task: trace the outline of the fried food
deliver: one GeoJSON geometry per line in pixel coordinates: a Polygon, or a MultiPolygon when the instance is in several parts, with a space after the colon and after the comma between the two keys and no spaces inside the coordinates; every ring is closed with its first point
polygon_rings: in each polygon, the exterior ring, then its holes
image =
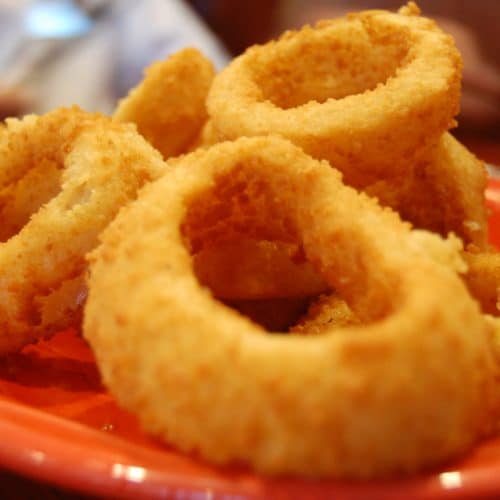
{"type": "Polygon", "coordinates": [[[334,328],[345,327],[352,325],[359,325],[360,321],[342,298],[336,292],[322,295],[310,305],[306,314],[301,317],[290,329],[290,333],[314,335],[325,333],[334,328]]]}
{"type": "Polygon", "coordinates": [[[500,330],[499,307],[500,255],[489,249],[484,198],[485,166],[448,133],[459,107],[461,59],[452,40],[411,3],[395,14],[384,11],[363,12],[284,34],[279,40],[251,48],[214,79],[214,66],[195,49],[186,49],[147,69],[144,80],[119,103],[112,120],[74,109],[0,123],[0,355],[83,320],[84,335],[93,348],[103,380],[121,406],[137,414],[145,430],[186,452],[196,454],[215,464],[245,464],[264,474],[365,479],[412,473],[458,457],[497,427],[500,408],[500,330]]]}
{"type": "Polygon", "coordinates": [[[472,244],[483,250],[487,247],[487,217],[484,200],[486,177],[484,165],[446,131],[454,124],[453,118],[458,109],[460,88],[461,60],[452,40],[430,20],[419,16],[417,7],[411,3],[396,14],[383,11],[367,11],[284,34],[279,40],[251,48],[215,78],[208,99],[209,118],[197,145],[206,146],[228,138],[273,134],[287,137],[313,156],[326,159],[343,173],[345,182],[363,190],[397,211],[417,228],[432,230],[445,236],[451,231],[463,239],[465,245],[472,244]]]}
{"type": "Polygon", "coordinates": [[[410,221],[415,227],[429,230],[445,236],[451,231],[461,238],[465,245],[472,244],[478,249],[486,250],[488,245],[488,221],[484,195],[487,182],[486,169],[483,162],[476,158],[471,152],[449,133],[444,133],[438,142],[420,162],[404,176],[377,183],[367,188],[365,192],[379,199],[380,203],[396,210],[404,220],[410,221]]]}
{"type": "Polygon", "coordinates": [[[215,73],[212,63],[195,48],[186,48],[172,55],[164,61],[154,63],[146,69],[143,81],[129,92],[128,96],[120,101],[114,113],[114,118],[120,121],[135,123],[140,133],[167,158],[184,153],[200,132],[207,118],[205,100],[215,73]]]}
{"type": "Polygon", "coordinates": [[[28,116],[21,120],[8,119],[5,128],[0,131],[0,298],[0,353],[10,352],[68,326],[79,320],[86,293],[83,277],[87,267],[84,254],[96,246],[98,233],[113,219],[121,206],[134,197],[139,188],[165,171],[166,167],[161,157],[132,127],[112,122],[109,118],[72,108],[56,110],[43,116],[28,116]]]}
{"type": "Polygon", "coordinates": [[[484,312],[496,316],[500,315],[500,300],[499,296],[500,290],[500,253],[492,251],[488,252],[465,252],[464,257],[468,265],[468,270],[464,277],[466,283],[472,296],[478,300],[484,312]]]}
{"type": "Polygon", "coordinates": [[[196,149],[203,148],[216,144],[218,142],[220,142],[224,139],[220,137],[214,127],[212,122],[208,119],[205,123],[199,134],[195,140],[189,148],[189,152],[195,151],[196,149]]]}
{"type": "Polygon", "coordinates": [[[412,231],[393,211],[381,208],[374,200],[342,184],[339,173],[281,138],[244,138],[183,157],[167,175],[148,185],[135,202],[127,206],[103,233],[101,246],[91,253],[90,291],[85,313],[84,334],[94,351],[105,384],[123,407],[137,414],[144,428],[185,452],[195,452],[214,464],[245,463],[266,474],[366,478],[413,472],[460,455],[491,430],[497,415],[496,367],[490,328],[456,272],[464,269],[456,239],[444,240],[426,231],[412,231]],[[272,335],[218,301],[196,279],[192,255],[218,232],[221,218],[224,227],[263,240],[288,241],[299,245],[316,270],[345,300],[362,323],[316,335],[272,335]]]}
{"type": "MultiPolygon", "coordinates": [[[[449,133],[445,133],[437,144],[416,167],[405,176],[377,183],[366,189],[367,194],[376,197],[380,203],[395,209],[404,220],[411,221],[415,227],[430,230],[444,236],[451,232],[459,236],[466,245],[472,244],[476,250],[484,251],[488,249],[487,215],[484,195],[487,179],[484,163],[479,160],[449,133]]],[[[236,243],[226,243],[224,249],[219,245],[213,245],[195,256],[195,270],[200,281],[207,284],[218,298],[243,299],[310,296],[326,293],[328,286],[303,260],[299,253],[298,258],[292,258],[295,246],[241,239],[236,243]]],[[[500,284],[498,277],[491,273],[485,278],[486,270],[482,264],[483,271],[474,268],[464,277],[473,295],[483,303],[485,311],[497,315],[495,282],[500,284]],[[486,292],[487,282],[491,285],[486,292]]]]}
{"type": "Polygon", "coordinates": [[[383,11],[366,11],[335,20],[319,22],[315,28],[305,27],[297,32],[287,32],[278,40],[249,48],[243,55],[233,60],[214,80],[207,102],[213,136],[229,139],[245,136],[278,134],[289,139],[314,157],[324,159],[343,172],[345,183],[362,189],[380,180],[403,174],[412,168],[453,124],[458,111],[462,62],[452,38],[441,31],[433,21],[419,16],[415,5],[411,4],[398,13],[383,11]]]}
{"type": "MultiPolygon", "coordinates": [[[[393,208],[416,227],[434,231],[444,236],[451,232],[461,237],[465,245],[472,244],[483,250],[487,247],[487,216],[484,201],[486,178],[484,165],[446,131],[454,123],[453,118],[458,109],[461,71],[461,60],[452,40],[430,20],[420,17],[414,4],[409,4],[397,14],[380,11],[363,12],[284,34],[278,41],[250,48],[244,55],[234,60],[214,81],[208,100],[210,117],[196,145],[205,147],[227,138],[273,134],[285,136],[316,157],[328,159],[332,165],[342,171],[346,182],[377,198],[381,204],[393,208]]],[[[256,284],[269,283],[270,276],[259,278],[257,269],[278,268],[286,257],[275,252],[276,266],[271,261],[271,254],[252,274],[254,284],[247,298],[259,295],[256,284]]],[[[286,289],[291,296],[300,296],[300,289],[308,288],[303,279],[298,279],[296,291],[293,281],[286,289]]],[[[216,268],[225,259],[221,254],[210,269],[212,275],[225,276],[216,268]]],[[[229,297],[233,291],[226,289],[224,297],[229,297]]],[[[243,298],[242,290],[238,290],[237,298],[243,298]]]]}

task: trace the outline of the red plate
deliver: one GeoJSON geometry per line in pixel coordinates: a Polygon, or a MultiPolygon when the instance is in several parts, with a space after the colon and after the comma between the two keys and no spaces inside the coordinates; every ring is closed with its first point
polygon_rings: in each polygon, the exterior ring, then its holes
{"type": "MultiPolygon", "coordinates": [[[[438,469],[412,478],[362,483],[289,479],[268,479],[240,469],[216,468],[161,445],[141,433],[135,418],[119,409],[100,384],[92,353],[75,332],[67,331],[0,361],[0,465],[25,475],[82,492],[128,498],[181,498],[187,500],[217,498],[307,499],[316,498],[347,498],[351,500],[368,498],[443,499],[456,499],[500,496],[500,436],[478,445],[467,457],[438,469]]],[[[491,210],[491,235],[493,243],[500,245],[500,180],[491,180],[487,192],[488,205],[491,210]]]]}
{"type": "Polygon", "coordinates": [[[490,211],[489,224],[489,234],[491,243],[498,248],[500,248],[500,176],[489,180],[488,186],[486,192],[486,199],[487,205],[490,211]]]}

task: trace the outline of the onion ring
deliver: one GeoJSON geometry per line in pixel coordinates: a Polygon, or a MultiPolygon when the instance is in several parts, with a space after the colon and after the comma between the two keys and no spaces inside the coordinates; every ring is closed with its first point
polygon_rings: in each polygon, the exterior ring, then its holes
{"type": "Polygon", "coordinates": [[[461,68],[461,57],[451,37],[443,33],[432,20],[414,15],[415,11],[408,7],[399,14],[382,11],[368,11],[350,15],[345,18],[320,23],[313,29],[307,26],[298,32],[287,32],[279,40],[252,47],[236,59],[215,78],[208,96],[207,105],[211,122],[212,135],[228,139],[244,136],[278,134],[289,139],[314,157],[324,159],[343,172],[346,183],[360,189],[380,180],[404,173],[422,157],[425,153],[453,123],[459,104],[461,68]]]}
{"type": "Polygon", "coordinates": [[[114,118],[123,122],[133,122],[144,137],[167,158],[185,152],[198,135],[207,118],[205,100],[215,73],[212,63],[194,48],[188,48],[177,52],[164,61],[155,63],[146,69],[144,80],[136,87],[129,92],[128,96],[120,101],[114,113],[114,118]]]}
{"type": "Polygon", "coordinates": [[[116,214],[121,206],[134,197],[136,192],[143,184],[164,172],[166,168],[162,158],[132,127],[116,123],[105,117],[94,115],[73,108],[56,110],[43,116],[27,116],[23,120],[9,119],[0,136],[0,237],[0,353],[14,351],[26,344],[66,327],[80,317],[82,304],[86,293],[82,277],[86,269],[85,254],[97,244],[97,236],[116,214]]]}
{"type": "Polygon", "coordinates": [[[415,471],[459,455],[490,430],[497,414],[496,368],[489,327],[454,270],[461,259],[455,244],[423,231],[411,231],[396,214],[341,183],[339,173],[280,138],[244,138],[183,157],[170,173],[145,187],[136,201],[126,207],[104,232],[101,246],[91,254],[91,268],[83,334],[92,346],[105,384],[123,407],[137,414],[144,428],[186,452],[195,452],[215,463],[244,462],[265,473],[345,477],[373,477],[415,471]],[[190,250],[202,244],[196,230],[214,224],[229,213],[235,229],[244,221],[253,221],[248,232],[278,240],[286,234],[304,249],[306,256],[331,286],[337,289],[364,324],[313,336],[273,336],[216,300],[195,278],[190,250]]]}
{"type": "MultiPolygon", "coordinates": [[[[382,203],[395,209],[416,227],[435,231],[445,236],[451,231],[461,237],[466,245],[472,243],[483,250],[487,245],[486,214],[483,192],[486,180],[484,166],[449,134],[440,135],[452,124],[459,97],[460,58],[450,38],[439,30],[432,21],[415,16],[415,8],[409,5],[396,14],[379,11],[364,12],[297,32],[285,34],[280,40],[250,49],[216,77],[207,102],[211,118],[205,126],[198,145],[205,146],[226,138],[274,133],[288,137],[314,156],[328,159],[343,172],[347,183],[363,188],[382,203]],[[401,88],[418,96],[404,99],[405,105],[392,105],[399,102],[401,88]],[[332,64],[338,71],[332,75],[332,64]],[[365,57],[372,51],[374,58],[365,57]],[[432,51],[433,57],[423,55],[432,51]]],[[[292,296],[300,295],[293,285],[287,288],[292,296]]],[[[253,274],[254,282],[272,283],[253,274]]],[[[222,274],[212,267],[212,274],[222,274]]],[[[277,263],[285,257],[275,256],[277,263]]]]}
{"type": "MultiPolygon", "coordinates": [[[[473,244],[476,249],[487,250],[487,216],[484,193],[487,180],[485,166],[449,133],[445,133],[437,144],[415,168],[404,177],[380,182],[368,187],[365,192],[377,198],[381,204],[395,209],[404,220],[410,221],[415,227],[430,230],[445,236],[452,232],[461,238],[465,245],[473,244]]],[[[210,287],[216,297],[227,299],[251,299],[263,298],[306,297],[325,293],[328,289],[326,283],[300,258],[292,258],[295,246],[271,242],[242,239],[240,234],[238,241],[212,245],[194,256],[195,271],[200,281],[210,287]]],[[[469,283],[473,283],[473,295],[479,298],[481,302],[487,301],[486,312],[494,313],[492,306],[496,301],[496,289],[486,293],[478,272],[474,272],[464,279],[469,283]]],[[[492,285],[493,276],[489,280],[492,285]]]]}
{"type": "Polygon", "coordinates": [[[389,206],[398,212],[403,219],[411,222],[415,227],[436,232],[445,237],[451,231],[461,238],[465,245],[472,244],[478,249],[486,250],[488,245],[487,214],[484,195],[487,183],[486,169],[484,163],[477,158],[464,146],[449,133],[445,133],[424,158],[416,164],[414,169],[409,171],[406,175],[379,182],[366,188],[366,193],[377,198],[382,205],[389,206]]]}

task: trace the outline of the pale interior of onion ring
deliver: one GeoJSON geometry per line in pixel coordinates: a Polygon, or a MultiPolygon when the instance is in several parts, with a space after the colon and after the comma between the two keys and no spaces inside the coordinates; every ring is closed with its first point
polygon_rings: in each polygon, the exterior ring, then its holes
{"type": "Polygon", "coordinates": [[[368,32],[359,19],[348,23],[332,21],[337,27],[333,39],[319,36],[315,30],[311,31],[307,46],[295,43],[281,43],[279,53],[272,51],[266,51],[255,54],[256,60],[252,66],[253,76],[262,93],[263,98],[283,109],[293,108],[311,101],[323,102],[331,98],[339,99],[373,89],[378,85],[386,82],[403,62],[409,48],[408,43],[400,32],[382,33],[368,32]]]}
{"type": "MultiPolygon", "coordinates": [[[[29,169],[18,179],[13,181],[0,190],[0,242],[6,242],[17,234],[40,208],[61,192],[64,179],[70,172],[64,173],[63,166],[60,162],[44,158],[36,161],[36,165],[24,165],[29,169]]],[[[59,287],[46,293],[35,296],[30,312],[29,319],[32,325],[47,324],[53,325],[52,331],[56,331],[63,325],[68,325],[68,317],[72,318],[71,323],[75,324],[79,323],[81,315],[81,306],[85,300],[87,288],[82,274],[72,279],[63,281],[59,287]]],[[[69,210],[76,204],[83,203],[89,198],[90,194],[84,184],[75,193],[65,208],[69,210]]]]}
{"type": "Polygon", "coordinates": [[[42,160],[27,171],[24,176],[0,189],[0,242],[5,242],[20,231],[28,221],[32,214],[36,213],[40,207],[61,191],[61,184],[62,168],[56,161],[42,160]]]}
{"type": "Polygon", "coordinates": [[[38,324],[52,325],[52,331],[55,332],[62,328],[66,328],[68,324],[75,325],[81,324],[82,308],[87,296],[87,287],[84,275],[82,274],[73,279],[64,281],[59,287],[47,295],[35,297],[34,304],[38,312],[38,324]]]}

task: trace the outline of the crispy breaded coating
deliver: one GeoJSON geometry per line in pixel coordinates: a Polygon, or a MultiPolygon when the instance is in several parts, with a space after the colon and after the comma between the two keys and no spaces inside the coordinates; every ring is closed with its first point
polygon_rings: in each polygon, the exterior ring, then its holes
{"type": "Polygon", "coordinates": [[[114,113],[114,118],[120,121],[135,123],[140,133],[167,158],[183,153],[198,135],[207,118],[205,100],[215,73],[212,63],[195,48],[187,48],[174,54],[164,61],[154,63],[146,69],[144,78],[137,87],[133,88],[125,98],[120,101],[114,113]]]}
{"type": "Polygon", "coordinates": [[[9,352],[75,323],[79,319],[86,292],[83,277],[87,267],[84,255],[96,246],[99,233],[114,217],[120,208],[135,196],[141,186],[165,172],[167,168],[160,155],[136,131],[133,126],[116,123],[102,115],[86,113],[76,108],[56,110],[43,116],[30,115],[21,120],[9,118],[0,138],[0,303],[0,353],[9,352]]]}
{"type": "Polygon", "coordinates": [[[491,430],[497,418],[498,390],[491,329],[455,271],[463,268],[456,239],[443,240],[432,233],[411,230],[393,211],[381,208],[374,200],[342,184],[339,173],[324,162],[316,161],[282,138],[244,138],[183,157],[169,174],[145,187],[136,201],[123,210],[102,236],[102,245],[91,254],[90,293],[85,313],[84,334],[94,351],[105,384],[123,407],[137,414],[144,428],[186,453],[195,453],[216,464],[243,463],[262,473],[353,478],[367,478],[414,472],[460,455],[491,430]],[[303,247],[306,257],[332,288],[336,289],[363,324],[329,330],[320,335],[273,335],[213,298],[209,290],[200,284],[193,269],[192,253],[219,232],[221,219],[225,228],[254,235],[256,239],[290,240],[303,247]]]}

